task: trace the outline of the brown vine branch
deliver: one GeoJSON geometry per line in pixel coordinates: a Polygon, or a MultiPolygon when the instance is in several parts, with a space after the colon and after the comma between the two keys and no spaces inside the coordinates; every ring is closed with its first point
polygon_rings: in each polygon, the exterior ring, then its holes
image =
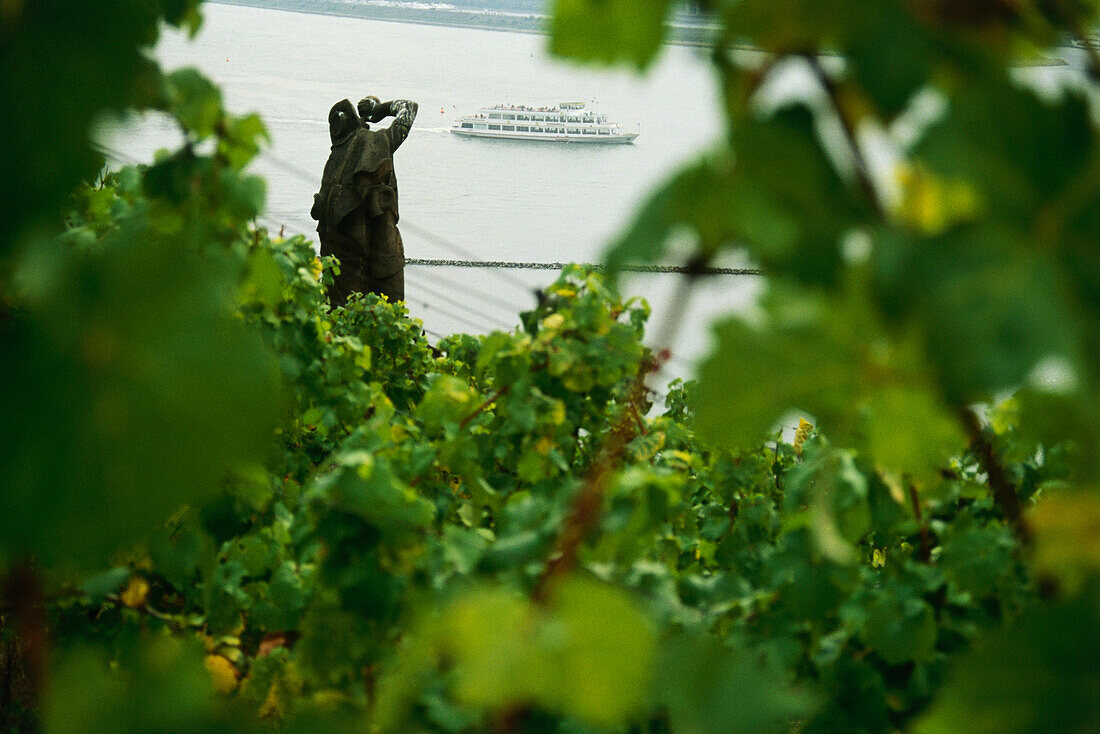
{"type": "Polygon", "coordinates": [[[670,307],[656,332],[655,342],[660,347],[653,359],[642,363],[631,387],[630,395],[608,437],[586,475],[583,487],[578,495],[558,537],[556,547],[531,593],[535,603],[544,604],[554,582],[567,573],[575,566],[579,550],[585,538],[598,521],[607,482],[629,444],[638,434],[639,424],[644,430],[644,421],[633,425],[634,416],[640,416],[639,407],[644,400],[647,389],[645,383],[646,377],[659,374],[672,355],[669,347],[671,336],[682,321],[688,300],[688,293],[697,279],[698,271],[709,265],[711,253],[698,253],[685,264],[685,277],[679,279],[670,307]]]}
{"type": "Polygon", "coordinates": [[[1004,467],[997,456],[992,442],[983,429],[980,419],[972,408],[965,408],[960,413],[960,419],[969,438],[971,446],[987,476],[987,480],[995,502],[1002,510],[1021,542],[1028,543],[1031,538],[1031,530],[1024,516],[1015,488],[1004,467]]]}
{"type": "MultiPolygon", "coordinates": [[[[1,596],[11,612],[10,618],[5,618],[5,622],[11,624],[15,642],[7,654],[19,656],[26,678],[26,696],[32,704],[37,703],[46,686],[49,659],[51,653],[45,609],[45,596],[37,569],[30,562],[15,566],[5,581],[1,596]]],[[[13,685],[13,680],[4,680],[5,686],[13,685]]],[[[4,691],[5,699],[14,692],[4,691]]]]}
{"type": "Polygon", "coordinates": [[[473,419],[500,398],[507,394],[510,389],[510,385],[505,385],[499,389],[468,415],[463,419],[459,425],[460,429],[465,429],[473,419]]]}
{"type": "Polygon", "coordinates": [[[669,356],[666,350],[654,360],[644,363],[634,380],[628,400],[594,462],[588,470],[583,487],[574,500],[573,505],[558,537],[555,549],[532,592],[532,599],[539,604],[545,603],[555,582],[574,568],[582,543],[599,519],[606,487],[627,446],[639,433],[634,418],[646,392],[645,381],[647,376],[657,372],[669,356]]]}
{"type": "Polygon", "coordinates": [[[920,548],[919,560],[926,563],[930,560],[932,546],[927,524],[924,518],[918,492],[913,482],[907,479],[906,482],[906,488],[915,517],[918,522],[921,545],[920,548]]]}
{"type": "Polygon", "coordinates": [[[885,218],[885,211],[871,175],[869,166],[856,137],[855,127],[840,96],[840,90],[836,83],[825,71],[816,55],[809,53],[804,53],[800,55],[807,64],[822,88],[827,94],[839,121],[849,150],[852,157],[858,184],[879,218],[885,218]]]}

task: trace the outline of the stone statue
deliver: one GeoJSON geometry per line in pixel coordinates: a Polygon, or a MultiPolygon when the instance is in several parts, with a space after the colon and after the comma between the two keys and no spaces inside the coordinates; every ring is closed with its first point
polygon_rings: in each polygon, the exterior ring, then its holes
{"type": "Polygon", "coordinates": [[[334,255],[340,262],[340,272],[328,294],[333,307],[343,305],[352,292],[382,294],[392,302],[404,300],[404,250],[397,224],[398,220],[397,186],[392,155],[407,137],[418,110],[417,103],[404,100],[382,101],[369,95],[358,103],[358,110],[346,99],[334,104],[329,114],[331,152],[323,172],[320,191],[315,195],[311,215],[317,221],[321,255],[334,255]],[[371,130],[370,125],[389,116],[395,117],[390,127],[371,130]]]}

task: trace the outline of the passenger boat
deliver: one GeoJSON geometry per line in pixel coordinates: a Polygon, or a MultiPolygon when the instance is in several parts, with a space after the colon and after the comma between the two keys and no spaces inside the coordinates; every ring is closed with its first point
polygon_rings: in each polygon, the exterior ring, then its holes
{"type": "Polygon", "coordinates": [[[632,143],[641,133],[624,131],[620,123],[609,122],[606,115],[589,108],[584,102],[563,102],[554,107],[531,107],[519,105],[499,105],[481,108],[476,114],[460,116],[451,129],[452,133],[471,137],[494,138],[557,142],[602,143],[632,143]]]}

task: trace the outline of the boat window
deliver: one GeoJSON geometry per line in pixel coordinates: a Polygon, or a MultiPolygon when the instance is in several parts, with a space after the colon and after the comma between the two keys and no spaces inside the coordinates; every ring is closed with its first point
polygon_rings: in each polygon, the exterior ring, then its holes
{"type": "Polygon", "coordinates": [[[518,120],[529,120],[530,118],[529,116],[525,115],[517,115],[516,118],[518,120]]]}
{"type": "Polygon", "coordinates": [[[595,134],[595,131],[591,129],[586,129],[582,132],[585,134],[595,134]]]}
{"type": "Polygon", "coordinates": [[[517,117],[513,114],[505,114],[504,116],[503,114],[503,119],[508,120],[513,120],[517,117]]]}
{"type": "Polygon", "coordinates": [[[480,130],[485,130],[487,126],[483,123],[477,123],[479,124],[475,124],[475,129],[480,130]]]}
{"type": "Polygon", "coordinates": [[[494,119],[500,119],[501,117],[500,113],[490,113],[489,118],[494,119]]]}
{"type": "Polygon", "coordinates": [[[500,124],[496,125],[491,124],[487,126],[489,130],[498,130],[498,132],[501,128],[500,124]]]}
{"type": "Polygon", "coordinates": [[[501,128],[505,131],[515,131],[515,128],[516,129],[514,125],[505,125],[501,128]]]}
{"type": "Polygon", "coordinates": [[[604,135],[609,135],[610,133],[610,131],[606,130],[599,130],[599,134],[604,135]]]}
{"type": "Polygon", "coordinates": [[[518,126],[517,125],[516,130],[522,132],[529,132],[530,130],[529,126],[518,126]]]}
{"type": "Polygon", "coordinates": [[[467,129],[472,129],[473,125],[470,123],[463,123],[462,122],[461,127],[467,129]]]}

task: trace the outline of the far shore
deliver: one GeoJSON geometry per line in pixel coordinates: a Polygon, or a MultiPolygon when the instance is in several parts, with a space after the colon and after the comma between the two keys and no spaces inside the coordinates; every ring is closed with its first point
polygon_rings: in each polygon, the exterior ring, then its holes
{"type": "MultiPolygon", "coordinates": [[[[380,21],[537,35],[549,35],[545,27],[549,16],[532,14],[520,15],[479,14],[459,9],[431,9],[417,10],[397,7],[369,6],[341,7],[337,5],[306,8],[291,6],[297,0],[206,0],[215,4],[242,6],[291,12],[380,21]],[[464,20],[461,16],[478,20],[464,20]]],[[[700,48],[710,48],[709,34],[718,29],[712,26],[674,23],[669,25],[670,33],[662,44],[700,48]]],[[[1052,67],[1067,66],[1067,62],[1061,59],[1043,56],[1029,61],[1017,62],[1019,67],[1052,67]]],[[[767,53],[760,48],[745,44],[730,44],[729,50],[767,53]]],[[[831,52],[820,52],[821,56],[833,56],[831,52]]]]}
{"type": "MultiPolygon", "coordinates": [[[[550,17],[543,15],[513,15],[479,14],[459,9],[449,10],[444,9],[420,10],[379,6],[362,6],[349,7],[329,6],[310,8],[293,7],[288,3],[277,0],[206,0],[210,3],[251,7],[300,13],[435,26],[452,27],[547,36],[548,32],[544,26],[550,17]],[[479,19],[475,20],[463,19],[462,16],[479,19]]],[[[697,47],[705,47],[709,45],[705,37],[712,27],[700,25],[672,24],[669,29],[674,33],[691,33],[694,37],[670,37],[665,39],[664,44],[697,47]]],[[[747,50],[759,50],[749,47],[743,47],[747,50]]]]}

